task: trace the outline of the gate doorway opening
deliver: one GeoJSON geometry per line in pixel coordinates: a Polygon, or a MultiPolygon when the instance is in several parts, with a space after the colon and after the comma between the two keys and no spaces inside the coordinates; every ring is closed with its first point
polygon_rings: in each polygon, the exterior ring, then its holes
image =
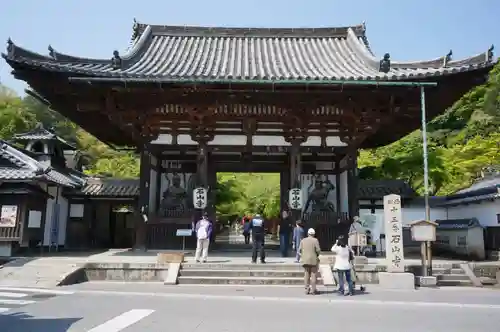
{"type": "Polygon", "coordinates": [[[279,243],[277,235],[281,206],[281,177],[280,173],[217,173],[217,181],[215,203],[216,221],[216,236],[215,241],[218,248],[226,250],[250,250],[252,247],[251,238],[245,242],[244,230],[245,228],[243,218],[254,216],[259,213],[265,220],[266,238],[265,249],[278,249],[279,243]]]}

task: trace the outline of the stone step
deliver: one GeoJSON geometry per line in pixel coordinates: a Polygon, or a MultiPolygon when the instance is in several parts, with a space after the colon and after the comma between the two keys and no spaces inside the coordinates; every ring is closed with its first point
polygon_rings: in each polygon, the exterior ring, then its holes
{"type": "Polygon", "coordinates": [[[433,271],[433,275],[448,274],[454,274],[456,275],[461,274],[465,274],[465,272],[460,268],[433,268],[432,273],[433,271]]]}
{"type": "MultiPolygon", "coordinates": [[[[178,284],[216,284],[239,285],[303,285],[304,281],[303,277],[299,278],[291,278],[263,277],[207,277],[209,276],[200,277],[182,276],[178,278],[178,284]]],[[[322,280],[318,277],[318,285],[322,285],[322,280]]]]}
{"type": "Polygon", "coordinates": [[[461,280],[465,280],[470,281],[470,279],[467,275],[463,274],[438,274],[440,275],[436,275],[436,276],[439,281],[442,280],[450,280],[452,281],[457,280],[457,281],[461,280]]]}
{"type": "Polygon", "coordinates": [[[469,280],[438,280],[438,283],[437,281],[438,286],[473,286],[473,283],[469,280]]]}
{"type": "Polygon", "coordinates": [[[262,278],[260,277],[269,278],[303,278],[304,272],[296,270],[269,270],[271,269],[263,270],[245,269],[241,270],[227,269],[228,270],[214,269],[181,269],[180,272],[180,276],[193,277],[203,277],[207,276],[212,277],[239,277],[246,278],[255,277],[262,278]]]}
{"type": "Polygon", "coordinates": [[[183,263],[181,269],[184,270],[193,270],[197,269],[206,270],[260,270],[258,271],[264,270],[279,271],[283,270],[288,271],[303,271],[302,267],[298,264],[259,264],[261,263],[253,264],[236,264],[212,263],[183,263]]]}

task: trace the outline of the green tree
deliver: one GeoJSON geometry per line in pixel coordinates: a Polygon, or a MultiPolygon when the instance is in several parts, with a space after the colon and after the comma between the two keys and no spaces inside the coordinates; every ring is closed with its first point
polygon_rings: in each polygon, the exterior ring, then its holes
{"type": "Polygon", "coordinates": [[[36,124],[36,116],[27,108],[26,108],[21,99],[11,90],[1,85],[0,86],[0,139],[10,139],[14,134],[28,131],[30,129],[36,124]]]}

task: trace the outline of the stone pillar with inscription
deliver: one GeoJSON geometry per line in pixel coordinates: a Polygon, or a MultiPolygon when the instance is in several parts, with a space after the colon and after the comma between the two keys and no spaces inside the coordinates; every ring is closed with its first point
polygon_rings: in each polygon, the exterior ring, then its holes
{"type": "Polygon", "coordinates": [[[413,274],[405,272],[405,267],[403,247],[403,229],[401,203],[401,196],[394,194],[384,196],[384,221],[386,242],[386,256],[387,272],[379,272],[379,284],[383,287],[393,289],[415,289],[415,278],[413,274]]]}

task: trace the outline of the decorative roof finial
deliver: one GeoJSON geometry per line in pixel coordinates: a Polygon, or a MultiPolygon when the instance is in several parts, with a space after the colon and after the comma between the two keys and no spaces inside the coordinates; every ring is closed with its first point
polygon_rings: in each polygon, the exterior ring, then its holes
{"type": "Polygon", "coordinates": [[[37,122],[37,123],[34,129],[37,130],[45,129],[44,128],[42,122],[37,122]]]}
{"type": "Polygon", "coordinates": [[[453,53],[451,49],[445,57],[444,56],[443,63],[443,67],[447,67],[448,61],[449,63],[452,59],[452,57],[453,53]]]}
{"type": "Polygon", "coordinates": [[[366,21],[363,21],[362,24],[362,31],[365,32],[366,30],[366,21]]]}
{"type": "Polygon", "coordinates": [[[488,50],[487,53],[486,57],[486,61],[489,62],[493,61],[494,53],[494,45],[492,44],[488,50]]]}
{"type": "Polygon", "coordinates": [[[122,65],[122,60],[120,56],[118,51],[116,49],[113,53],[113,57],[111,60],[112,64],[112,68],[116,70],[116,69],[120,69],[122,65]]]}
{"type": "Polygon", "coordinates": [[[134,39],[138,37],[140,32],[140,25],[134,17],[133,23],[134,21],[133,28],[133,32],[132,39],[134,39]]]}
{"type": "Polygon", "coordinates": [[[379,69],[380,72],[388,73],[390,70],[391,64],[390,59],[390,55],[389,53],[385,53],[383,58],[384,59],[380,60],[379,69]]]}
{"type": "Polygon", "coordinates": [[[49,56],[55,60],[57,60],[56,57],[56,53],[52,46],[50,45],[48,46],[49,56]]]}
{"type": "Polygon", "coordinates": [[[15,52],[15,46],[13,42],[10,37],[9,37],[7,41],[7,54],[9,57],[13,57],[15,52]]]}

